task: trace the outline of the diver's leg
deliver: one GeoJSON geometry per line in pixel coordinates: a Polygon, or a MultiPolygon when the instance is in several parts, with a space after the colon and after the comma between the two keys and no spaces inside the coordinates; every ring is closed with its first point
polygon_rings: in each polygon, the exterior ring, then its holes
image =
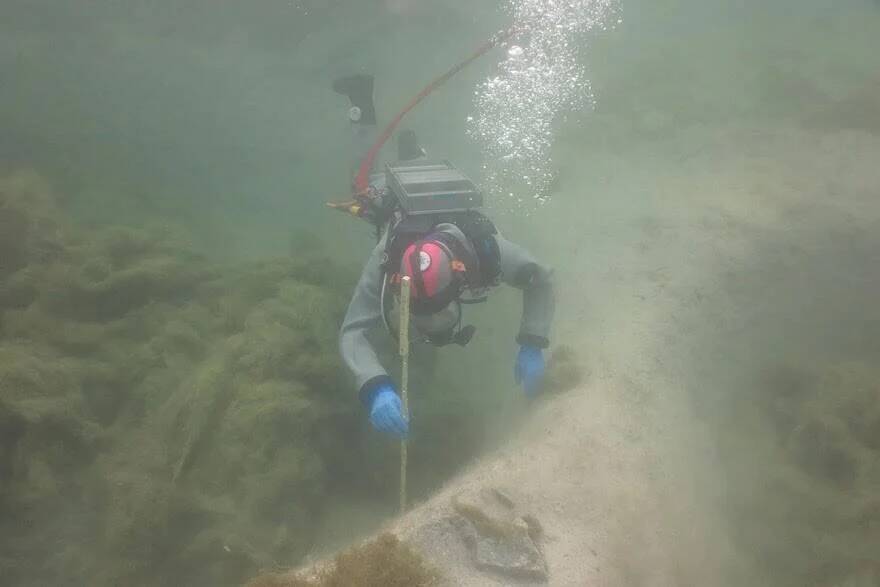
{"type": "Polygon", "coordinates": [[[373,101],[374,79],[373,75],[359,74],[337,78],[333,83],[333,90],[339,94],[347,96],[351,103],[350,118],[353,123],[365,125],[376,125],[376,119],[375,110],[373,101]]]}
{"type": "MultiPolygon", "coordinates": [[[[339,78],[334,81],[332,87],[335,92],[348,97],[350,104],[348,117],[351,124],[353,148],[352,159],[350,163],[350,170],[352,177],[356,174],[362,161],[378,136],[375,108],[373,99],[374,87],[374,79],[372,75],[356,74],[339,78]]],[[[371,172],[375,171],[375,163],[371,172]]]]}
{"type": "Polygon", "coordinates": [[[414,130],[406,129],[400,132],[397,137],[398,156],[398,160],[402,162],[422,159],[426,157],[426,153],[419,143],[418,139],[414,130]]]}
{"type": "MultiPolygon", "coordinates": [[[[365,74],[356,74],[336,79],[333,83],[333,90],[337,93],[348,97],[351,105],[348,114],[352,129],[354,151],[350,169],[352,177],[358,172],[361,163],[378,137],[378,132],[374,102],[374,76],[365,74]]],[[[426,152],[421,146],[414,131],[404,130],[397,135],[397,160],[402,162],[426,159],[426,152]]],[[[380,168],[380,157],[377,157],[370,171],[372,175],[380,168]]]]}

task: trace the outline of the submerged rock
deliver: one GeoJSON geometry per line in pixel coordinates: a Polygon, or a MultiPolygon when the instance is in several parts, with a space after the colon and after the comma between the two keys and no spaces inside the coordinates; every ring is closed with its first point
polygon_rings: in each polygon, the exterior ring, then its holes
{"type": "Polygon", "coordinates": [[[483,489],[465,492],[454,497],[452,501],[453,508],[456,513],[455,523],[470,552],[475,567],[481,570],[506,576],[517,580],[547,581],[547,564],[537,543],[541,535],[540,525],[534,516],[522,513],[508,493],[498,489],[483,489]]]}
{"type": "Polygon", "coordinates": [[[309,572],[269,573],[257,577],[248,582],[245,587],[431,587],[441,585],[441,575],[439,571],[427,564],[421,556],[391,533],[383,533],[373,540],[350,548],[338,554],[331,563],[319,569],[313,569],[309,572]]]}

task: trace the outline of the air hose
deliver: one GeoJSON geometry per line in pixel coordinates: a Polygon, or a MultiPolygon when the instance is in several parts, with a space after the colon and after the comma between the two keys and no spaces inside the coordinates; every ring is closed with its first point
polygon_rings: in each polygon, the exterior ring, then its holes
{"type": "Polygon", "coordinates": [[[513,27],[497,34],[477,49],[467,58],[457,64],[423,88],[386,126],[376,141],[368,151],[360,166],[354,182],[354,190],[355,196],[365,196],[369,189],[369,178],[371,170],[381,149],[394,132],[404,117],[426,97],[460,71],[477,59],[512,36],[517,31],[513,27]]]}

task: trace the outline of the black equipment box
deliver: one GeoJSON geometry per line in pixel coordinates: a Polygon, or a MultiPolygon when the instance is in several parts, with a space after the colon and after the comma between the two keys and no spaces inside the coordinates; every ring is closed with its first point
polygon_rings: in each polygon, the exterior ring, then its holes
{"type": "Polygon", "coordinates": [[[406,214],[411,215],[427,214],[439,212],[459,212],[479,208],[483,205],[483,195],[476,185],[447,161],[437,162],[415,162],[388,164],[386,168],[386,183],[406,214]]]}

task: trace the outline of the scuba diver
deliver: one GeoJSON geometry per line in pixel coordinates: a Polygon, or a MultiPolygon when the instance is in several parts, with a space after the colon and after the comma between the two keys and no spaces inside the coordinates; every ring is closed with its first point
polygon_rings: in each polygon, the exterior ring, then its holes
{"type": "MultiPolygon", "coordinates": [[[[412,285],[410,307],[410,340],[441,346],[452,344],[465,346],[476,332],[474,326],[462,326],[464,306],[485,301],[489,290],[502,283],[521,289],[524,297],[514,372],[515,379],[530,399],[539,393],[545,367],[543,352],[546,348],[555,306],[551,271],[520,246],[503,238],[489,219],[481,212],[482,192],[447,161],[429,161],[412,130],[398,134],[398,162],[386,164],[384,172],[369,175],[369,187],[356,202],[336,206],[370,221],[375,226],[378,242],[370,255],[349,304],[339,335],[340,354],[355,378],[360,398],[375,429],[398,438],[405,438],[410,430],[396,385],[385,370],[368,338],[368,332],[383,326],[395,339],[397,334],[401,277],[409,275],[412,285]]],[[[373,99],[373,76],[355,75],[335,80],[332,89],[350,99],[349,119],[356,137],[361,141],[375,134],[376,117],[373,99]]]]}

